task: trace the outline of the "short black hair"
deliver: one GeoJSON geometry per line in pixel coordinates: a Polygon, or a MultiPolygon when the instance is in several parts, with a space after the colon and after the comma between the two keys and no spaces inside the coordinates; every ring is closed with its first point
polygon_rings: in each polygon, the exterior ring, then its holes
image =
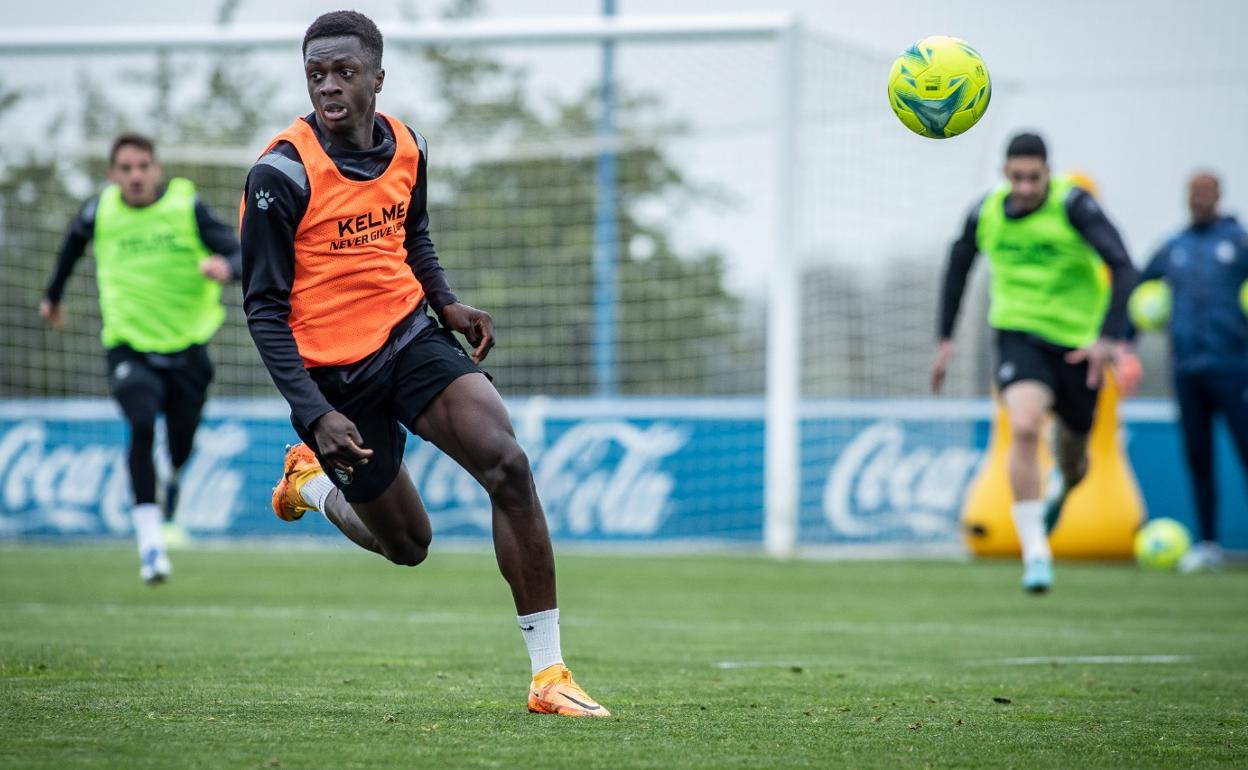
{"type": "Polygon", "coordinates": [[[1011,140],[1007,147],[1006,156],[1007,160],[1014,157],[1034,157],[1047,162],[1047,150],[1044,140],[1038,134],[1027,132],[1016,134],[1011,140]]]}
{"type": "Polygon", "coordinates": [[[302,51],[305,56],[309,42],[316,39],[331,37],[352,36],[358,39],[362,47],[370,56],[374,67],[380,69],[382,60],[383,40],[380,30],[370,18],[361,13],[351,10],[342,10],[325,13],[314,20],[305,33],[302,45],[302,51]]]}
{"type": "Polygon", "coordinates": [[[114,140],[111,147],[109,157],[109,166],[113,165],[120,150],[128,146],[135,147],[148,153],[155,159],[155,145],[152,139],[144,135],[132,132],[128,132],[119,135],[114,140]]]}

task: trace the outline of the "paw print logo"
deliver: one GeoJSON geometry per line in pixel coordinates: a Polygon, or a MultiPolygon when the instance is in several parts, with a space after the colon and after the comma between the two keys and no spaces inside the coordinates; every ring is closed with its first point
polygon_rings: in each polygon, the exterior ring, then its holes
{"type": "Polygon", "coordinates": [[[263,211],[268,209],[273,198],[268,191],[262,189],[255,193],[256,204],[257,208],[263,211]]]}

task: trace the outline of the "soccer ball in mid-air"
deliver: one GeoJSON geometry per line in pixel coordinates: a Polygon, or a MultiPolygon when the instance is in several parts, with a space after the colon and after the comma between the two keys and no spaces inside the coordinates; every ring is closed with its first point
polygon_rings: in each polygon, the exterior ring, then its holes
{"type": "Polygon", "coordinates": [[[1161,518],[1149,522],[1137,532],[1134,543],[1134,550],[1137,561],[1141,566],[1154,569],[1172,569],[1188,550],[1191,544],[1191,538],[1187,528],[1181,523],[1171,518],[1161,518]]]}
{"type": "Polygon", "coordinates": [[[965,132],[977,123],[987,109],[991,96],[991,83],[987,69],[980,55],[970,46],[956,37],[932,36],[919,41],[895,60],[889,76],[888,93],[892,109],[905,126],[919,135],[931,138],[948,138],[965,132]]]}

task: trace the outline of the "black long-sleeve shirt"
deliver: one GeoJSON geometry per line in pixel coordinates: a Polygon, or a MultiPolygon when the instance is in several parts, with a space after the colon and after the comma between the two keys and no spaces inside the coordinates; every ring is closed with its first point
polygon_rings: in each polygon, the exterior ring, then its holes
{"type": "MultiPolygon", "coordinates": [[[[426,301],[392,330],[386,344],[364,359],[349,365],[305,368],[288,321],[291,310],[290,296],[295,274],[294,238],[311,199],[305,170],[295,146],[281,141],[252,166],[247,178],[241,227],[244,304],[250,333],[271,376],[298,421],[306,427],[333,408],[317,383],[341,385],[365,379],[429,323],[426,304],[440,315],[443,308],[458,301],[450,289],[430,237],[427,204],[427,144],[422,136],[408,127],[420,150],[419,167],[407,212],[404,243],[410,268],[425,290],[426,301]]],[[[375,117],[372,148],[360,151],[338,147],[320,129],[313,113],[303,119],[311,125],[326,152],[344,177],[358,181],[374,180],[386,171],[395,153],[396,141],[386,119],[375,117]]]]}
{"type": "MultiPolygon", "coordinates": [[[[1071,190],[1065,202],[1066,212],[1071,224],[1111,269],[1111,298],[1101,329],[1102,336],[1118,339],[1124,335],[1127,321],[1126,304],[1136,279],[1136,271],[1119,233],[1096,201],[1087,191],[1076,187],[1071,190]]],[[[951,247],[941,298],[938,334],[941,339],[951,339],[968,277],[978,253],[976,235],[982,199],[969,213],[962,234],[951,247]]],[[[1019,219],[1032,212],[1021,213],[1012,208],[1008,196],[1004,204],[1006,218],[1019,219]]]]}
{"type": "MultiPolygon", "coordinates": [[[[95,221],[99,200],[98,194],[86,201],[70,224],[59,251],[55,269],[45,291],[45,297],[54,304],[62,299],[65,287],[78,261],[83,255],[94,234],[95,221]]],[[[197,197],[194,206],[195,217],[200,239],[206,247],[226,258],[230,262],[232,278],[241,274],[241,247],[234,229],[217,218],[197,197]]],[[[163,196],[165,191],[161,189],[157,198],[163,196]]]]}

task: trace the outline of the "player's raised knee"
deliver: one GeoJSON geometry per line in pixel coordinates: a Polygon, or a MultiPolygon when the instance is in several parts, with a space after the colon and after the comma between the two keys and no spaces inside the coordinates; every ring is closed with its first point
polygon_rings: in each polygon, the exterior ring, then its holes
{"type": "Polygon", "coordinates": [[[383,551],[386,558],[396,565],[413,567],[419,565],[427,558],[429,545],[428,541],[422,542],[415,539],[408,538],[392,543],[388,543],[383,546],[383,551]]]}
{"type": "Polygon", "coordinates": [[[527,455],[519,445],[513,440],[503,447],[491,465],[482,475],[482,484],[491,496],[509,491],[527,493],[531,491],[531,471],[527,455]]]}
{"type": "Polygon", "coordinates": [[[1022,444],[1038,444],[1040,440],[1041,428],[1043,421],[1043,415],[1028,415],[1021,418],[1016,422],[1011,424],[1011,430],[1015,443],[1022,444]]]}

